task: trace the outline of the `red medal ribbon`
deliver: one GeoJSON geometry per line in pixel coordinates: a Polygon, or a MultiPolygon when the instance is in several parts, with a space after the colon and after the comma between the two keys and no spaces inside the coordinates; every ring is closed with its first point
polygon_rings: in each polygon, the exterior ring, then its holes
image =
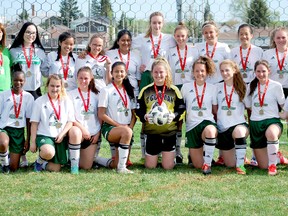
{"type": "Polygon", "coordinates": [[[199,109],[203,108],[202,107],[204,97],[206,86],[206,82],[204,82],[204,85],[202,91],[201,99],[199,99],[198,89],[197,86],[196,81],[194,81],[194,85],[196,96],[197,101],[199,109]]]}
{"type": "Polygon", "coordinates": [[[13,99],[14,107],[14,111],[16,119],[18,119],[20,112],[22,104],[23,98],[23,91],[21,91],[20,96],[19,106],[17,107],[16,99],[15,98],[15,94],[14,90],[11,90],[13,99]]]}
{"type": "Polygon", "coordinates": [[[66,68],[63,61],[62,55],[60,53],[60,59],[63,71],[64,79],[66,80],[68,76],[69,66],[70,60],[70,56],[68,55],[67,59],[66,68]]]}
{"type": "Polygon", "coordinates": [[[87,112],[89,107],[90,101],[90,90],[88,90],[88,96],[87,103],[86,105],[85,100],[81,91],[79,87],[78,90],[78,91],[80,95],[83,102],[84,107],[85,111],[86,112],[87,112]]]}
{"type": "Polygon", "coordinates": [[[183,60],[182,62],[182,58],[180,52],[179,46],[177,44],[177,49],[180,65],[181,69],[184,73],[185,65],[186,65],[187,51],[188,47],[187,49],[187,45],[185,45],[184,62],[183,60]]]}
{"type": "Polygon", "coordinates": [[[154,91],[155,89],[157,100],[160,107],[164,99],[166,88],[166,83],[164,83],[163,90],[162,89],[161,99],[158,93],[158,90],[156,85],[154,81],[154,91]]]}
{"type": "Polygon", "coordinates": [[[263,106],[264,102],[264,98],[268,87],[269,81],[269,79],[268,79],[265,84],[264,92],[263,93],[262,98],[260,94],[261,94],[260,91],[260,84],[258,81],[258,95],[260,106],[261,108],[263,106]]]}
{"type": "Polygon", "coordinates": [[[59,109],[58,113],[53,102],[48,92],[48,97],[53,109],[55,114],[58,121],[60,121],[61,109],[60,103],[60,99],[59,94],[57,99],[58,101],[58,111],[59,109]]]}
{"type": "Polygon", "coordinates": [[[3,55],[4,54],[0,53],[0,65],[2,68],[4,60],[3,55]]]}
{"type": "Polygon", "coordinates": [[[242,46],[240,46],[240,55],[242,67],[244,71],[246,71],[248,59],[250,54],[251,48],[251,44],[248,49],[248,50],[246,58],[244,63],[242,52],[242,46]]]}
{"type": "MultiPolygon", "coordinates": [[[[126,71],[128,71],[130,60],[130,51],[128,51],[128,56],[126,64],[125,62],[126,67],[126,71]]],[[[118,48],[118,53],[121,61],[124,63],[122,55],[119,49],[118,48]]]]}
{"type": "Polygon", "coordinates": [[[96,56],[98,57],[94,57],[89,51],[88,55],[97,61],[100,62],[100,63],[105,61],[108,57],[104,55],[100,55],[100,54],[96,56]]]}
{"type": "Polygon", "coordinates": [[[26,50],[23,44],[22,46],[22,50],[24,54],[25,59],[27,64],[28,69],[30,69],[31,66],[33,53],[34,49],[33,45],[30,46],[29,60],[27,54],[26,55],[26,50]]]}
{"type": "Polygon", "coordinates": [[[112,82],[112,83],[116,89],[118,93],[122,100],[125,107],[126,109],[128,105],[128,102],[125,88],[123,87],[125,86],[122,86],[124,94],[124,98],[123,96],[118,88],[114,82],[112,82]]]}
{"type": "Polygon", "coordinates": [[[162,39],[162,34],[160,34],[158,43],[156,51],[155,48],[154,42],[153,39],[152,34],[150,34],[150,38],[153,52],[154,58],[154,59],[157,58],[157,57],[159,53],[161,43],[162,39]]]}
{"type": "Polygon", "coordinates": [[[287,53],[287,49],[285,50],[284,55],[281,61],[281,64],[280,61],[277,47],[276,50],[276,55],[279,69],[280,69],[281,72],[284,65],[284,63],[287,53]]]}
{"type": "Polygon", "coordinates": [[[211,56],[209,55],[208,44],[206,41],[206,54],[209,58],[213,59],[215,52],[217,44],[217,42],[214,44],[211,56]]]}
{"type": "Polygon", "coordinates": [[[225,97],[228,108],[229,109],[230,109],[232,100],[232,96],[234,91],[234,86],[232,86],[232,89],[230,95],[228,100],[228,98],[226,86],[226,83],[224,83],[224,87],[225,97]]]}

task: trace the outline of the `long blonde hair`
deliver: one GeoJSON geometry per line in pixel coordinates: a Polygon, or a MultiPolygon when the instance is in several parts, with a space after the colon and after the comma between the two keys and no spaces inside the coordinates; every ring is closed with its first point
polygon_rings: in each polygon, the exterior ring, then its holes
{"type": "Polygon", "coordinates": [[[150,36],[152,32],[151,21],[154,16],[161,16],[163,20],[164,23],[164,17],[162,13],[157,11],[158,12],[154,12],[150,15],[149,20],[149,27],[146,33],[145,37],[149,37],[150,36]]]}
{"type": "Polygon", "coordinates": [[[58,81],[59,79],[61,82],[61,88],[60,92],[59,96],[60,94],[60,99],[66,96],[66,91],[64,87],[64,83],[62,78],[57,74],[52,74],[48,77],[45,87],[47,92],[48,92],[47,89],[49,85],[51,80],[53,79],[58,81]]]}
{"type": "Polygon", "coordinates": [[[272,48],[276,48],[276,44],[274,40],[275,36],[278,31],[282,31],[286,32],[287,37],[288,35],[288,30],[284,27],[279,27],[275,29],[274,29],[271,34],[270,41],[270,47],[272,48]]]}
{"type": "Polygon", "coordinates": [[[151,68],[151,73],[152,73],[156,65],[160,65],[164,66],[165,69],[167,73],[167,75],[165,79],[166,86],[169,88],[171,87],[173,81],[172,80],[172,74],[170,66],[168,62],[165,58],[161,57],[157,57],[154,61],[151,68]]]}

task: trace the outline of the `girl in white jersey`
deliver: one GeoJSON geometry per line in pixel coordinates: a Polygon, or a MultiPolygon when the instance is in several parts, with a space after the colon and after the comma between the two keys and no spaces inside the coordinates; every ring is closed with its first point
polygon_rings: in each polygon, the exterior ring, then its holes
{"type": "Polygon", "coordinates": [[[203,174],[211,174],[211,166],[214,150],[216,145],[217,131],[214,115],[216,115],[217,109],[217,87],[206,82],[207,76],[212,76],[215,72],[215,65],[209,57],[200,56],[193,64],[193,73],[195,81],[184,84],[181,90],[186,107],[186,133],[187,141],[185,146],[189,148],[189,153],[191,157],[194,168],[202,168],[203,174]],[[204,157],[203,152],[205,152],[204,157]]]}
{"type": "Polygon", "coordinates": [[[222,155],[224,160],[224,164],[229,167],[236,167],[237,173],[242,175],[246,174],[246,170],[244,166],[244,163],[246,151],[246,139],[249,134],[248,129],[248,125],[246,122],[244,114],[245,108],[244,102],[244,98],[246,93],[246,85],[243,79],[239,69],[237,65],[234,61],[230,60],[225,60],[220,63],[220,69],[222,77],[224,81],[217,85],[217,95],[218,107],[217,116],[218,138],[218,142],[216,147],[222,151],[222,155]]]}
{"type": "Polygon", "coordinates": [[[279,106],[283,107],[285,100],[282,87],[280,83],[269,79],[270,70],[268,62],[265,60],[260,60],[255,63],[255,79],[251,82],[247,91],[248,95],[245,100],[246,107],[252,109],[249,126],[250,128],[250,134],[251,142],[250,146],[253,150],[257,160],[259,168],[264,169],[268,169],[268,175],[276,175],[277,171],[276,167],[277,163],[277,154],[279,147],[279,138],[283,130],[283,126],[279,118],[278,107],[279,106]]]}
{"type": "Polygon", "coordinates": [[[122,173],[134,173],[126,168],[126,164],[129,152],[129,146],[131,142],[133,134],[133,129],[136,119],[134,112],[136,106],[133,88],[130,83],[127,77],[126,65],[122,62],[116,62],[112,65],[112,69],[111,73],[113,78],[113,82],[108,85],[100,91],[98,109],[98,114],[99,118],[103,121],[102,130],[102,135],[106,138],[109,143],[114,143],[117,148],[115,156],[115,160],[112,161],[109,166],[112,168],[117,168],[117,172],[122,173]]]}
{"type": "Polygon", "coordinates": [[[13,87],[9,90],[4,91],[0,95],[0,113],[1,117],[0,122],[0,162],[2,166],[2,173],[9,173],[9,170],[15,171],[18,168],[21,154],[29,150],[30,130],[29,118],[31,116],[34,99],[32,95],[22,89],[25,82],[25,76],[19,63],[14,65],[12,69],[12,79],[13,87]],[[24,134],[25,127],[27,128],[26,133],[27,131],[26,140],[24,134]],[[8,154],[10,154],[10,165],[9,161],[8,154]]]}
{"type": "Polygon", "coordinates": [[[53,51],[48,54],[47,57],[47,64],[45,70],[48,70],[48,75],[55,74],[59,74],[60,76],[63,80],[65,89],[69,91],[74,89],[77,88],[76,79],[74,76],[75,65],[75,61],[77,57],[77,55],[73,53],[72,53],[74,45],[74,37],[68,32],[63,32],[63,33],[59,35],[58,42],[58,47],[57,51],[53,51]]]}
{"type": "Polygon", "coordinates": [[[200,56],[206,56],[210,58],[214,61],[216,67],[215,68],[215,72],[213,76],[207,78],[207,82],[213,84],[218,83],[223,80],[221,75],[220,72],[219,66],[220,62],[224,60],[225,59],[229,59],[230,57],[230,49],[227,44],[219,42],[218,41],[218,37],[219,31],[215,22],[213,21],[206,21],[202,26],[202,35],[204,36],[205,42],[203,43],[195,44],[195,47],[198,48],[200,56]]]}
{"type": "Polygon", "coordinates": [[[82,135],[79,167],[83,169],[91,169],[93,162],[97,146],[97,142],[99,138],[100,134],[101,125],[98,119],[97,113],[98,107],[98,95],[99,91],[96,89],[94,79],[92,72],[90,68],[86,66],[80,68],[77,74],[77,78],[78,88],[73,90],[68,93],[72,101],[74,106],[75,120],[74,125],[80,128],[82,135]]]}
{"type": "Polygon", "coordinates": [[[80,145],[82,137],[81,130],[77,127],[72,125],[75,121],[73,105],[71,101],[65,92],[63,81],[60,76],[55,74],[48,77],[46,86],[48,90],[47,94],[43,95],[34,102],[32,115],[30,120],[31,124],[31,144],[30,149],[34,154],[39,148],[39,155],[35,163],[34,171],[39,172],[43,170],[56,171],[60,171],[62,165],[67,164],[67,147],[69,147],[69,155],[71,163],[71,174],[78,174],[79,165],[80,145]],[[69,145],[66,144],[69,138],[69,145]]]}
{"type": "Polygon", "coordinates": [[[76,60],[75,67],[75,73],[74,77],[77,77],[77,72],[81,67],[86,66],[90,67],[92,71],[94,77],[96,89],[97,88],[99,92],[104,87],[111,82],[112,77],[110,73],[110,69],[111,63],[110,59],[104,54],[103,45],[103,39],[99,36],[95,34],[90,39],[86,49],[86,54],[78,56],[76,60]]]}

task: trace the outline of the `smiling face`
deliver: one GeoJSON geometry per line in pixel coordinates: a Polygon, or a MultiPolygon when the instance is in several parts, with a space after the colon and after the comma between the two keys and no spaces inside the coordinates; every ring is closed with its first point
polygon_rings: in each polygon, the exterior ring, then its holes
{"type": "Polygon", "coordinates": [[[112,72],[112,76],[114,83],[118,84],[119,85],[123,83],[123,80],[127,75],[126,69],[124,64],[119,64],[121,65],[115,65],[117,66],[113,67],[112,72]]]}
{"type": "Polygon", "coordinates": [[[233,76],[235,72],[231,66],[232,65],[226,64],[221,64],[220,68],[221,74],[222,77],[225,83],[228,83],[232,81],[233,83],[233,76]]]}
{"type": "Polygon", "coordinates": [[[51,98],[55,99],[59,97],[58,96],[60,95],[61,90],[61,86],[62,84],[60,79],[58,80],[57,80],[53,78],[51,78],[48,85],[48,92],[51,98]]]}
{"type": "Polygon", "coordinates": [[[218,38],[218,34],[216,30],[215,26],[211,25],[208,25],[204,27],[202,31],[203,37],[204,35],[205,40],[209,45],[213,45],[217,42],[218,38]]]}
{"type": "Polygon", "coordinates": [[[78,86],[81,90],[88,90],[88,87],[91,80],[92,79],[91,74],[89,71],[85,70],[81,70],[81,72],[80,70],[77,76],[78,86]]]}
{"type": "Polygon", "coordinates": [[[174,37],[176,41],[178,46],[181,47],[185,46],[188,39],[188,35],[186,30],[184,29],[179,29],[175,32],[174,37]]]}
{"type": "Polygon", "coordinates": [[[61,42],[59,42],[59,44],[61,48],[61,54],[65,56],[68,55],[69,52],[72,52],[74,45],[74,38],[70,37],[72,38],[67,38],[67,39],[61,42]]]}
{"type": "Polygon", "coordinates": [[[194,68],[193,73],[195,80],[198,85],[202,85],[205,81],[207,76],[207,73],[205,64],[200,63],[196,63],[194,68]]]}
{"type": "Polygon", "coordinates": [[[158,64],[154,66],[152,72],[152,76],[154,81],[156,85],[160,86],[164,85],[167,75],[168,77],[167,72],[167,70],[164,65],[160,64],[158,64]]]}
{"type": "Polygon", "coordinates": [[[278,30],[275,34],[274,38],[274,42],[275,42],[277,48],[280,47],[286,47],[287,45],[287,32],[282,30],[278,30]]]}
{"type": "Polygon", "coordinates": [[[121,37],[117,43],[119,46],[120,52],[124,54],[128,53],[131,47],[131,41],[132,43],[130,36],[127,34],[125,34],[122,36],[121,37]]]}
{"type": "Polygon", "coordinates": [[[259,66],[258,64],[255,71],[255,75],[256,77],[262,85],[266,83],[266,82],[269,78],[270,69],[268,68],[263,64],[259,64],[259,66]]]}
{"type": "Polygon", "coordinates": [[[151,19],[150,23],[152,31],[152,34],[155,35],[159,35],[161,32],[163,25],[163,17],[161,16],[153,16],[151,19]]]}
{"type": "Polygon", "coordinates": [[[240,29],[239,32],[239,39],[241,43],[242,46],[247,47],[249,46],[252,38],[253,38],[253,34],[251,32],[249,27],[244,27],[240,29]]]}
{"type": "Polygon", "coordinates": [[[31,45],[36,39],[37,34],[37,30],[35,26],[34,25],[30,25],[26,28],[23,38],[24,36],[23,41],[24,39],[24,45],[31,45]]]}
{"type": "Polygon", "coordinates": [[[13,72],[15,73],[13,77],[13,89],[16,94],[20,93],[22,90],[23,86],[25,82],[25,78],[24,73],[20,72],[13,72]]]}
{"type": "Polygon", "coordinates": [[[89,46],[91,50],[91,52],[90,50],[91,54],[96,56],[97,55],[102,51],[103,47],[103,41],[102,39],[97,37],[97,38],[92,39],[89,45],[89,46]]]}

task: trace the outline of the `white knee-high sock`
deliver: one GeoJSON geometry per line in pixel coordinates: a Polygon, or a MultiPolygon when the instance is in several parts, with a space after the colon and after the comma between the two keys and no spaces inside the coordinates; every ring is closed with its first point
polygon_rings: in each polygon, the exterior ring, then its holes
{"type": "Polygon", "coordinates": [[[273,164],[276,165],[277,165],[277,153],[279,149],[279,140],[275,141],[267,141],[267,150],[269,162],[269,166],[273,164]]]}
{"type": "Polygon", "coordinates": [[[117,169],[124,169],[126,168],[126,164],[129,152],[129,145],[121,144],[119,142],[119,149],[118,147],[119,155],[119,161],[117,167],[117,169]]]}
{"type": "Polygon", "coordinates": [[[69,150],[69,155],[71,163],[71,167],[79,167],[80,151],[80,149],[81,145],[79,144],[68,144],[69,150]]]}
{"type": "Polygon", "coordinates": [[[205,138],[204,147],[205,151],[204,158],[204,163],[208,165],[209,166],[211,166],[212,161],[214,153],[214,151],[216,144],[216,138],[205,138]]]}
{"type": "Polygon", "coordinates": [[[3,153],[0,153],[0,162],[2,166],[8,166],[9,164],[9,156],[8,158],[9,152],[7,151],[3,153]]]}
{"type": "Polygon", "coordinates": [[[110,163],[113,161],[111,160],[113,159],[109,158],[100,157],[99,156],[97,157],[95,162],[101,166],[105,167],[110,168],[110,163]]]}
{"type": "Polygon", "coordinates": [[[242,138],[236,138],[235,141],[235,145],[236,161],[236,167],[238,167],[244,165],[245,158],[246,152],[246,145],[247,147],[246,138],[244,137],[242,138]]]}

